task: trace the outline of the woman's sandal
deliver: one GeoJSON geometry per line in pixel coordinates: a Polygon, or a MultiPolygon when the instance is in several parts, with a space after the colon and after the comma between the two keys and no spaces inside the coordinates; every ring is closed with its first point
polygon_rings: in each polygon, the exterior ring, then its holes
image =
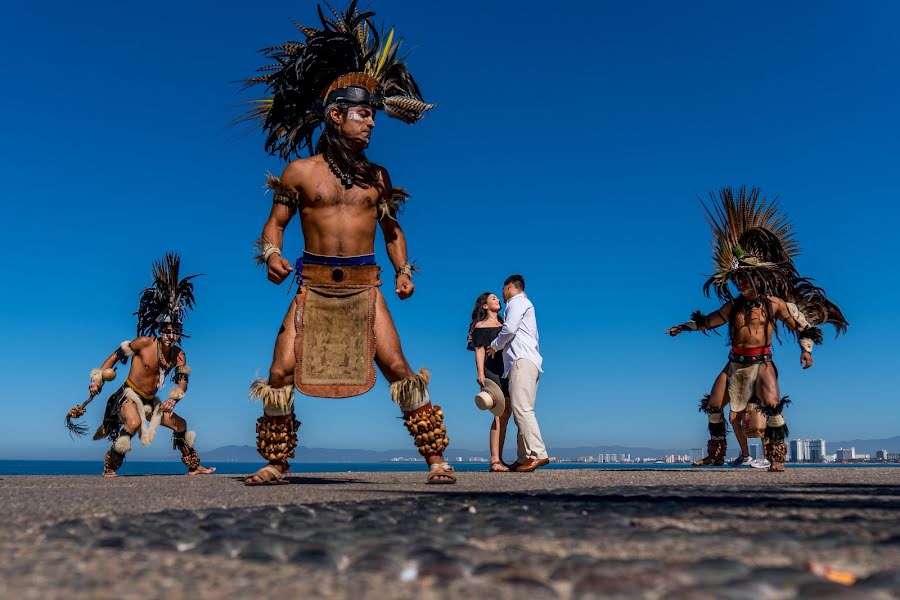
{"type": "Polygon", "coordinates": [[[244,484],[248,486],[259,486],[289,484],[287,477],[290,471],[281,471],[268,463],[252,475],[244,479],[244,484]],[[253,481],[253,477],[259,478],[259,481],[253,481]]]}
{"type": "Polygon", "coordinates": [[[454,484],[458,481],[453,467],[447,463],[435,463],[429,466],[429,472],[426,483],[429,484],[454,484]]]}
{"type": "Polygon", "coordinates": [[[510,472],[509,467],[502,461],[495,461],[490,464],[489,472],[510,472]]]}

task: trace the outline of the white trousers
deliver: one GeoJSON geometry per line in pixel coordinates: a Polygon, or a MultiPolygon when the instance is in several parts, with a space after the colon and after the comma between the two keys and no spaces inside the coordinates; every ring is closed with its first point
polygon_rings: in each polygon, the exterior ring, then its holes
{"type": "Polygon", "coordinates": [[[537,386],[540,373],[536,365],[529,360],[523,358],[517,360],[511,367],[509,373],[509,387],[513,418],[518,430],[517,441],[517,459],[520,463],[532,458],[540,459],[548,457],[534,411],[537,386]]]}

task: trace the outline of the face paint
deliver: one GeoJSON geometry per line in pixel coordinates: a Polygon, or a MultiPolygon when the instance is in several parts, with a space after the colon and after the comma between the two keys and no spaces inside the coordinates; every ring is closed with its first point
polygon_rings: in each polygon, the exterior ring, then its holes
{"type": "Polygon", "coordinates": [[[366,120],[370,118],[374,121],[374,115],[368,114],[364,116],[359,111],[351,110],[347,112],[347,119],[361,122],[366,120]]]}

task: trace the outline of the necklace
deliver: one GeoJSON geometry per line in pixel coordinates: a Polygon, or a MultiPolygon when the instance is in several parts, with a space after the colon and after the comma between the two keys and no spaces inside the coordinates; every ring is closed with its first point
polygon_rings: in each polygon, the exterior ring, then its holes
{"type": "Polygon", "coordinates": [[[172,365],[163,354],[160,340],[157,337],[157,353],[159,372],[159,379],[158,388],[163,386],[166,374],[171,369],[172,365]]]}
{"type": "Polygon", "coordinates": [[[324,156],[325,160],[333,174],[340,180],[346,189],[350,189],[353,185],[353,177],[351,173],[345,173],[340,170],[329,154],[325,153],[324,156]]]}

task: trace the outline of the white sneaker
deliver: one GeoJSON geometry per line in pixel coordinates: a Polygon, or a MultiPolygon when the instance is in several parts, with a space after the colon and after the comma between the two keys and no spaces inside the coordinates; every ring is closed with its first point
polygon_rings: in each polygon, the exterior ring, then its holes
{"type": "Polygon", "coordinates": [[[739,456],[728,464],[733,467],[737,467],[750,466],[752,461],[752,459],[748,456],[739,455],[739,456]]]}
{"type": "Polygon", "coordinates": [[[754,459],[749,462],[750,466],[757,469],[768,469],[771,465],[770,461],[765,458],[760,458],[758,459],[754,459]]]}

